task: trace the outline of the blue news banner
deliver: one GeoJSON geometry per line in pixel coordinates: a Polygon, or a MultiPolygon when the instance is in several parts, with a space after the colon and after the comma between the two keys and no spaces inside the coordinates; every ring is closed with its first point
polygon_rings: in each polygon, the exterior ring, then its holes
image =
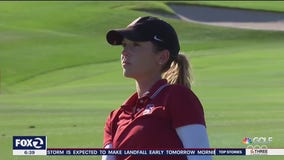
{"type": "Polygon", "coordinates": [[[13,155],[28,155],[32,156],[36,155],[53,156],[63,155],[70,156],[74,155],[79,156],[93,156],[110,155],[125,156],[129,155],[146,156],[161,155],[159,156],[168,155],[199,155],[204,156],[208,155],[213,156],[211,155],[222,156],[229,156],[233,155],[237,156],[254,155],[284,155],[284,149],[269,149],[266,147],[260,147],[259,145],[255,145],[255,147],[245,148],[220,148],[194,149],[190,148],[178,149],[171,148],[167,149],[150,149],[152,148],[144,149],[115,149],[93,148],[47,148],[47,136],[13,136],[13,155]]]}
{"type": "Polygon", "coordinates": [[[147,156],[154,156],[161,155],[159,156],[172,155],[203,155],[246,155],[246,150],[245,148],[227,149],[113,149],[91,148],[86,148],[82,149],[72,148],[48,148],[47,151],[47,155],[51,156],[54,155],[58,156],[59,155],[86,155],[84,156],[91,155],[99,155],[97,156],[106,155],[111,155],[124,156],[128,155],[147,156]]]}
{"type": "Polygon", "coordinates": [[[160,156],[167,155],[246,155],[246,148],[220,148],[212,149],[214,148],[202,149],[186,149],[188,148],[182,149],[114,149],[92,148],[47,148],[47,136],[13,136],[13,155],[45,155],[52,156],[65,155],[70,156],[74,155],[79,156],[90,156],[113,155],[123,155],[121,156],[130,155],[144,156],[157,155],[162,155],[160,156]]]}

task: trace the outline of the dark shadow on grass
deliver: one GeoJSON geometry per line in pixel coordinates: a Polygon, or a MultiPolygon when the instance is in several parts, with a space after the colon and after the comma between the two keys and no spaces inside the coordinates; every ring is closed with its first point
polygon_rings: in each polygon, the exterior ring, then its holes
{"type": "Polygon", "coordinates": [[[16,85],[16,84],[24,82],[34,78],[38,76],[39,76],[51,73],[52,72],[58,71],[60,70],[74,68],[84,66],[92,65],[96,64],[109,63],[117,61],[117,59],[111,59],[113,60],[109,60],[98,62],[93,62],[89,63],[77,64],[66,66],[55,68],[48,70],[47,70],[40,72],[34,74],[18,80],[11,83],[8,85],[16,85]]]}

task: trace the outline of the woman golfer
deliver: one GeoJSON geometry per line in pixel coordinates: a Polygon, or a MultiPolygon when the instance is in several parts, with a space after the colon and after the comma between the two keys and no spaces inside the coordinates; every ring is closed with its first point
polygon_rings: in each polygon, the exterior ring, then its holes
{"type": "MultiPolygon", "coordinates": [[[[201,104],[197,97],[190,89],[190,82],[189,65],[185,56],[179,54],[180,48],[178,38],[174,29],[166,22],[154,17],[146,16],[148,17],[140,17],[136,19],[124,29],[118,29],[109,31],[106,37],[108,42],[112,45],[122,45],[121,62],[124,77],[134,78],[136,85],[136,92],[132,95],[123,103],[121,107],[111,112],[106,121],[104,132],[104,148],[127,149],[162,149],[195,148],[208,148],[209,145],[203,109],[201,104]]],[[[103,156],[103,159],[128,160],[182,160],[189,159],[193,160],[198,159],[211,159],[211,156],[139,156],[135,155],[125,156],[109,156],[103,156]]]]}

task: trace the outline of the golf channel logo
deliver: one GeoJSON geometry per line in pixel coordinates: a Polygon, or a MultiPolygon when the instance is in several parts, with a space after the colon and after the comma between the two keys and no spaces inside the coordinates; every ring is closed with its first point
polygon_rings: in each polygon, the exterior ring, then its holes
{"type": "Polygon", "coordinates": [[[46,155],[47,151],[47,137],[45,136],[13,136],[13,155],[46,155]]]}
{"type": "Polygon", "coordinates": [[[272,137],[256,137],[252,138],[246,137],[244,138],[243,138],[242,142],[243,144],[247,144],[247,149],[249,149],[250,155],[267,155],[268,153],[268,149],[267,144],[270,144],[272,141],[272,137]]]}

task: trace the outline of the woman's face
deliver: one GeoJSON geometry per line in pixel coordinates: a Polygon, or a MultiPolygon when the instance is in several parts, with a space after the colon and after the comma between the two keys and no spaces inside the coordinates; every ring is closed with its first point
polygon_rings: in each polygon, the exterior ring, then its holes
{"type": "Polygon", "coordinates": [[[148,41],[144,42],[137,42],[131,41],[125,38],[122,42],[123,49],[121,55],[121,62],[124,76],[127,77],[133,78],[137,80],[142,79],[144,79],[148,77],[157,76],[157,74],[161,74],[160,69],[161,71],[161,65],[159,62],[159,58],[160,60],[159,54],[155,53],[155,50],[153,45],[152,42],[148,41]]]}

